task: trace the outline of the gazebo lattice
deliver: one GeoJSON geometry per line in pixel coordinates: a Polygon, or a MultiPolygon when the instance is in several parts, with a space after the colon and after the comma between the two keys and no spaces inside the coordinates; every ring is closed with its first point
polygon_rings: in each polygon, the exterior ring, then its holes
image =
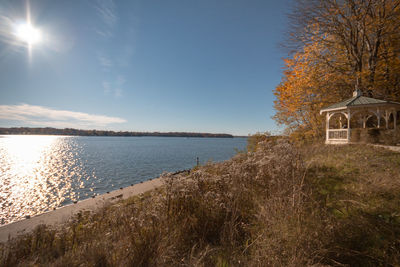
{"type": "Polygon", "coordinates": [[[376,118],[376,128],[382,128],[381,122],[383,118],[386,129],[389,129],[389,121],[392,116],[393,122],[392,129],[396,131],[397,117],[397,111],[400,110],[400,103],[361,96],[363,95],[359,89],[353,92],[353,97],[320,110],[320,114],[326,113],[326,144],[345,144],[351,142],[351,120],[355,115],[359,115],[359,120],[361,123],[363,128],[367,128],[367,122],[372,118],[376,118]],[[339,119],[336,128],[331,128],[330,125],[331,120],[335,115],[339,115],[339,119]],[[343,123],[341,118],[345,118],[348,122],[343,123]]]}

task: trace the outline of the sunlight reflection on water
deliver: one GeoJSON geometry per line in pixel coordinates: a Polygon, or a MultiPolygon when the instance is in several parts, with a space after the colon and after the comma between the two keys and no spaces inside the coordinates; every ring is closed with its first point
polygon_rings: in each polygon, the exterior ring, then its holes
{"type": "Polygon", "coordinates": [[[76,189],[82,188],[83,184],[82,180],[85,173],[83,169],[83,165],[78,155],[80,148],[70,137],[52,136],[5,136],[0,139],[0,183],[1,187],[0,196],[1,214],[0,212],[1,224],[11,222],[23,218],[28,215],[33,215],[38,214],[62,205],[66,202],[74,201],[78,197],[76,189]]]}
{"type": "Polygon", "coordinates": [[[69,204],[76,200],[82,200],[98,194],[139,183],[158,176],[163,172],[172,172],[194,167],[198,157],[202,165],[209,160],[220,161],[228,159],[235,154],[235,148],[242,150],[246,147],[246,138],[185,138],[163,137],[82,137],[15,135],[0,136],[0,223],[4,224],[22,219],[28,215],[33,216],[55,208],[69,204]]]}

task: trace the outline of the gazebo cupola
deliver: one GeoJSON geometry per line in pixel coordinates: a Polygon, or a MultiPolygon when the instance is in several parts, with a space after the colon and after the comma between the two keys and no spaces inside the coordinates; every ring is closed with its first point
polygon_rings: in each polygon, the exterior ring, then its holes
{"type": "Polygon", "coordinates": [[[356,128],[366,128],[367,126],[379,128],[383,126],[387,129],[396,129],[397,110],[400,110],[400,103],[367,97],[363,96],[361,91],[357,89],[353,93],[353,97],[320,110],[320,114],[326,113],[326,144],[343,144],[351,142],[351,127],[356,128]]]}

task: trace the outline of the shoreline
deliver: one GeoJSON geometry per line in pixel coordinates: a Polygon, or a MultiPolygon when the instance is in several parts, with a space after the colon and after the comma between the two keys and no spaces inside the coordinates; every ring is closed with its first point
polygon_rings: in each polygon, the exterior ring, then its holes
{"type": "Polygon", "coordinates": [[[11,239],[20,235],[31,232],[33,230],[39,225],[43,224],[52,226],[65,223],[75,215],[83,211],[94,211],[110,203],[123,199],[138,195],[154,189],[163,185],[163,178],[157,177],[159,178],[152,179],[120,189],[115,190],[110,192],[80,201],[74,204],[70,204],[32,217],[0,226],[0,243],[7,242],[9,238],[11,239]]]}
{"type": "Polygon", "coordinates": [[[215,133],[193,132],[161,132],[121,131],[99,130],[94,129],[90,130],[84,130],[80,129],[68,128],[61,129],[49,127],[12,127],[10,128],[0,127],[0,134],[5,135],[51,135],[74,136],[103,136],[142,137],[146,136],[163,137],[198,137],[202,138],[206,137],[213,138],[233,138],[233,134],[221,133],[215,133]]]}

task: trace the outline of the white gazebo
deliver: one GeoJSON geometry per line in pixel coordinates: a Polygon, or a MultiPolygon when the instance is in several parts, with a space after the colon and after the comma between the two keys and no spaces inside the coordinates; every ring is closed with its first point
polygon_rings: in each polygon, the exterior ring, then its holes
{"type": "Polygon", "coordinates": [[[363,96],[360,90],[353,91],[353,97],[320,110],[320,114],[326,113],[326,144],[345,144],[351,142],[351,120],[356,117],[358,118],[355,122],[362,126],[358,128],[366,128],[368,123],[373,125],[373,127],[380,128],[382,127],[382,118],[384,121],[384,127],[387,129],[396,129],[397,110],[400,110],[400,103],[377,99],[363,96]],[[332,125],[333,122],[336,125],[332,125]]]}

